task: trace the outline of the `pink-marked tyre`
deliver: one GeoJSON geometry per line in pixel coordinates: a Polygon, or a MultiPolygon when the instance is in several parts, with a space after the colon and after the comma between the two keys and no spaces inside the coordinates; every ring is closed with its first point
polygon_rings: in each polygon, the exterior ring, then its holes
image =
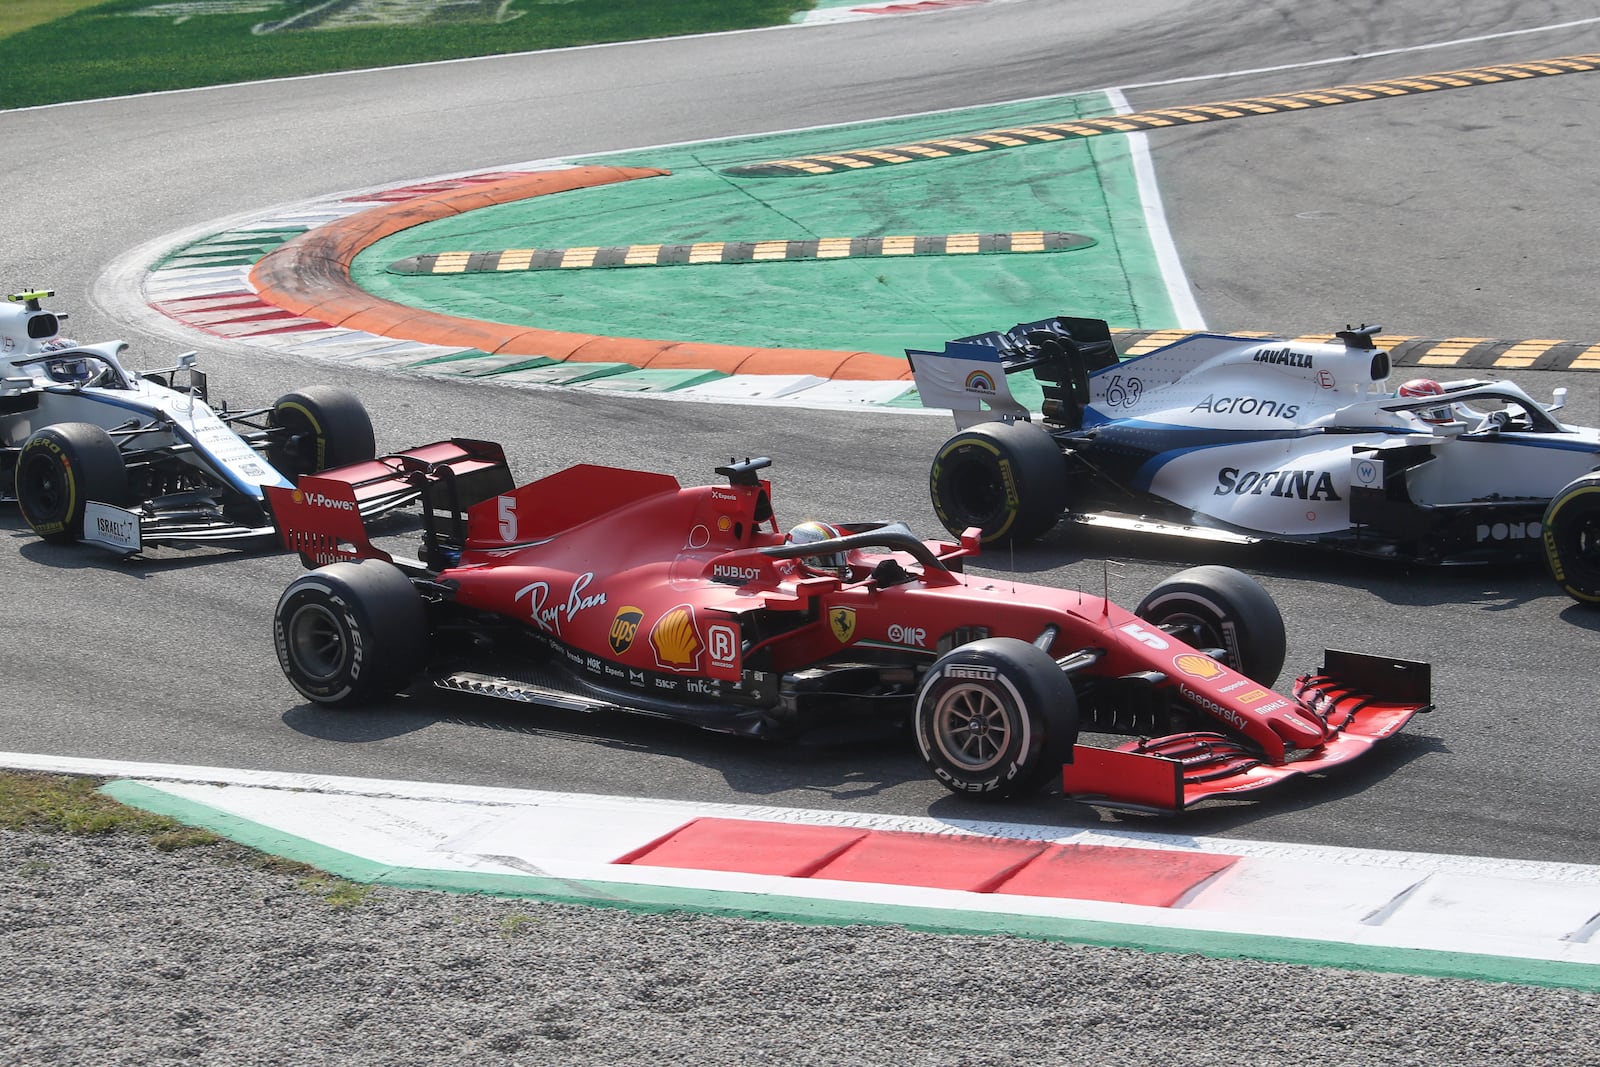
{"type": "Polygon", "coordinates": [[[1035,791],[1047,776],[1060,771],[1078,737],[1077,699],[1069,681],[1049,654],[1023,640],[991,637],[956,648],[936,661],[925,679],[915,708],[914,731],[921,756],[936,778],[952,792],[976,799],[1005,800],[1035,791]]]}
{"type": "Polygon", "coordinates": [[[1268,688],[1276,683],[1286,656],[1286,631],[1281,613],[1268,592],[1250,576],[1229,567],[1210,565],[1187,569],[1158,584],[1137,606],[1135,614],[1198,649],[1222,649],[1221,662],[1268,688]]]}
{"type": "Polygon", "coordinates": [[[336,706],[356,706],[392,695],[407,685],[428,651],[428,626],[424,604],[404,572],[381,559],[331,564],[296,578],[279,598],[274,620],[275,645],[281,668],[293,687],[311,701],[336,706]]]}

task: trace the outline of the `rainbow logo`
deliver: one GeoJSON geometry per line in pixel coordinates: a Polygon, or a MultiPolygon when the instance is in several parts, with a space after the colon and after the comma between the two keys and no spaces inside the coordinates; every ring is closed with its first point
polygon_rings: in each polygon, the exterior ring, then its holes
{"type": "Polygon", "coordinates": [[[970,393],[976,393],[993,396],[997,391],[994,378],[988,371],[976,370],[968,374],[965,383],[965,390],[970,393]]]}

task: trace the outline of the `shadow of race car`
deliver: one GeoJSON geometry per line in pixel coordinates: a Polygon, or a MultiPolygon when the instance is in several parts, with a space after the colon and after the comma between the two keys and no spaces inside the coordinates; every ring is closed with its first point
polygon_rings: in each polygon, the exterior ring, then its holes
{"type": "Polygon", "coordinates": [[[1390,358],[1374,341],[1379,327],[1340,330],[1329,343],[1199,333],[1132,359],[1120,360],[1102,320],[1059,317],[947,342],[943,353],[908,351],[923,405],[953,410],[959,432],[941,447],[930,468],[934,508],[949,531],[980,526],[985,542],[1030,540],[1048,531],[1061,517],[1090,526],[1236,542],[1299,542],[1351,553],[1434,564],[1544,561],[1561,588],[1580,602],[1600,603],[1600,432],[1558,422],[1564,389],[1546,407],[1509,381],[1416,379],[1389,390],[1390,358]],[[1038,415],[1017,400],[1006,378],[1030,370],[1042,393],[1038,415]]]}
{"type": "Polygon", "coordinates": [[[1204,798],[1240,794],[1354,760],[1397,731],[1429,702],[1427,664],[1333,650],[1284,694],[1273,690],[1287,652],[1283,620],[1266,590],[1241,572],[1217,566],[1189,569],[1162,583],[1131,612],[1090,593],[967,575],[962,565],[980,550],[976,528],[956,542],[922,541],[901,523],[777,526],[763,458],[718,467],[727,483],[686,489],[668,475],[583,464],[515,488],[500,447],[486,442],[455,440],[303,478],[297,488],[269,486],[266,496],[285,545],[313,569],[290,583],[278,600],[274,625],[277,656],[287,679],[304,698],[326,705],[355,706],[385,698],[423,679],[443,689],[576,711],[619,711],[659,716],[726,733],[784,739],[829,738],[865,723],[911,732],[931,773],[952,792],[976,798],[1016,798],[1057,775],[1071,797],[1142,810],[1175,811],[1204,798]],[[417,557],[400,555],[373,542],[355,504],[361,494],[383,486],[420,493],[423,534],[417,557]],[[1114,749],[1080,743],[1080,731],[1143,736],[1114,749]]]}
{"type": "MultiPolygon", "coordinates": [[[[289,486],[302,474],[375,456],[372,424],[361,402],[347,390],[317,385],[286,394],[269,407],[235,411],[209,407],[207,378],[188,352],[172,368],[136,374],[123,367],[127,344],[117,340],[85,345],[59,335],[61,314],[41,305],[53,292],[14,293],[0,311],[0,500],[13,500],[36,535],[55,543],[87,542],[132,555],[148,544],[204,543],[273,544],[276,538],[262,503],[263,485],[289,486]]],[[[360,507],[369,515],[407,503],[414,494],[363,497],[360,507]]]]}

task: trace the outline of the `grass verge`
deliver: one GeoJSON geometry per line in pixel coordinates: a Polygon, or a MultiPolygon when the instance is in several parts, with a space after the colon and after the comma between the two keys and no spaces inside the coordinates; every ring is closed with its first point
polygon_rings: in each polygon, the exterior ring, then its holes
{"type": "Polygon", "coordinates": [[[0,39],[28,28],[61,18],[75,11],[95,6],[98,0],[5,0],[0,6],[0,39]]]}
{"type": "Polygon", "coordinates": [[[100,779],[0,770],[0,829],[27,833],[90,836],[121,834],[142,838],[157,850],[201,849],[209,857],[220,862],[241,863],[258,870],[295,877],[298,888],[336,908],[356,907],[368,900],[376,889],[333,876],[304,863],[283,859],[240,846],[210,831],[189,827],[169,817],[146,812],[122,804],[99,792],[100,779]]]}
{"type": "Polygon", "coordinates": [[[809,0],[579,0],[567,3],[511,0],[502,8],[481,3],[447,4],[432,0],[374,6],[375,11],[391,8],[390,22],[347,28],[283,29],[262,34],[254,30],[327,6],[323,0],[112,0],[0,37],[0,109],[293,76],[777,25],[813,5],[809,0]],[[466,9],[480,18],[449,17],[466,9]],[[398,21],[421,14],[422,21],[398,21]]]}

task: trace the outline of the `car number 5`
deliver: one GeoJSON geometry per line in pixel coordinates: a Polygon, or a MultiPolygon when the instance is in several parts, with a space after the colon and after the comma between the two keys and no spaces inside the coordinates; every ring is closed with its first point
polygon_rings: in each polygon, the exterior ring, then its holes
{"type": "Polygon", "coordinates": [[[1164,650],[1170,647],[1170,643],[1162,637],[1136,623],[1129,623],[1119,627],[1121,631],[1153,649],[1158,650],[1164,650]]]}
{"type": "Polygon", "coordinates": [[[501,540],[508,542],[516,541],[518,527],[517,522],[515,497],[501,496],[497,498],[498,512],[498,529],[501,540]]]}

